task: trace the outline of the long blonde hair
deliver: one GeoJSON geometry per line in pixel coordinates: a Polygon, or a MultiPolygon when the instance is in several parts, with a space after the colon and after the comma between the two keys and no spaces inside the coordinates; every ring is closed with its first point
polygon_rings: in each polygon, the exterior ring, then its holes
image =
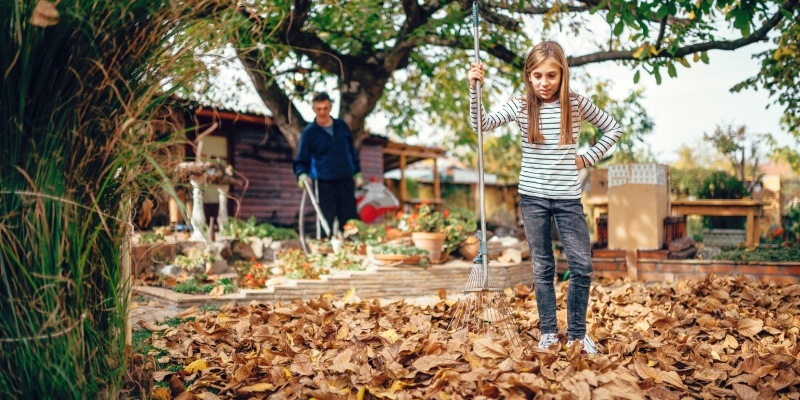
{"type": "Polygon", "coordinates": [[[559,91],[559,95],[561,111],[561,131],[559,145],[575,144],[572,129],[572,105],[570,100],[569,79],[569,69],[564,51],[558,43],[550,41],[546,41],[535,45],[526,58],[524,72],[524,80],[526,91],[528,126],[528,140],[530,144],[539,143],[544,143],[545,140],[540,128],[540,110],[543,100],[537,95],[530,78],[531,71],[547,60],[552,60],[561,67],[561,81],[559,91]]]}

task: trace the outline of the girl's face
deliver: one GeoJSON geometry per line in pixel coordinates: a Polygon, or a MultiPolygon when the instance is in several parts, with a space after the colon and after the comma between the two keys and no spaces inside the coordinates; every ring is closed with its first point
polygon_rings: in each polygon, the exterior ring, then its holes
{"type": "Polygon", "coordinates": [[[536,95],[546,102],[558,99],[557,95],[561,86],[562,72],[561,67],[553,59],[547,59],[532,70],[529,77],[536,95]]]}

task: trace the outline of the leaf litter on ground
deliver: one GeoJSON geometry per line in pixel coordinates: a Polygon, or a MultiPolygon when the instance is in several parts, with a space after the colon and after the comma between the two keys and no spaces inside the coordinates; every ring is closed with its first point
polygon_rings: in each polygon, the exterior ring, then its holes
{"type": "MultiPolygon", "coordinates": [[[[525,351],[502,340],[476,337],[469,340],[450,339],[446,331],[457,303],[445,297],[435,305],[419,306],[401,301],[382,305],[379,300],[361,300],[351,294],[348,303],[326,296],[303,302],[269,304],[227,305],[212,313],[190,309],[179,315],[187,321],[173,327],[147,325],[150,363],[137,363],[137,368],[163,367],[149,375],[140,371],[130,376],[149,377],[157,382],[150,396],[187,399],[246,398],[388,399],[549,398],[603,399],[760,398],[800,399],[800,331],[800,286],[752,281],[746,278],[710,275],[703,280],[664,284],[649,284],[619,281],[597,281],[592,285],[587,328],[604,353],[593,358],[581,354],[578,347],[567,348],[563,333],[558,349],[525,351]]],[[[517,317],[521,336],[534,346],[540,334],[534,292],[522,284],[503,292],[517,317]]],[[[559,311],[565,308],[567,282],[558,287],[559,311]]],[[[559,332],[566,332],[566,312],[558,312],[559,332]]]]}

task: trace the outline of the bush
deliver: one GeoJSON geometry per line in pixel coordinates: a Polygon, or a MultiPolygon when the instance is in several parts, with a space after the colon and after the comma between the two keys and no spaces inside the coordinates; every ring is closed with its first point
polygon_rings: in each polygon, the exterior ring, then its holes
{"type": "MultiPolygon", "coordinates": [[[[749,194],[743,183],[734,176],[724,171],[714,171],[711,175],[704,179],[702,186],[698,193],[698,197],[702,199],[742,199],[749,194]]],[[[746,221],[746,217],[728,217],[711,216],[703,218],[703,225],[708,228],[713,229],[744,229],[746,221]]]]}
{"type": "Polygon", "coordinates": [[[751,251],[743,249],[724,251],[714,257],[714,259],[736,261],[774,262],[796,261],[800,260],[800,247],[792,247],[790,248],[773,249],[771,248],[761,248],[751,251]]]}

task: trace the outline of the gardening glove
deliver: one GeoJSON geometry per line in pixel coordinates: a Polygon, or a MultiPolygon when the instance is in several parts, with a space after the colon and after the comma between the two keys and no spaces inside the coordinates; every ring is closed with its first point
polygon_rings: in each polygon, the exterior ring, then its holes
{"type": "Polygon", "coordinates": [[[364,181],[361,175],[361,173],[358,173],[354,175],[354,177],[355,187],[358,188],[362,187],[364,183],[364,181]]]}
{"type": "Polygon", "coordinates": [[[306,181],[307,183],[308,175],[305,173],[301,173],[298,178],[298,187],[302,189],[305,189],[306,181]]]}

